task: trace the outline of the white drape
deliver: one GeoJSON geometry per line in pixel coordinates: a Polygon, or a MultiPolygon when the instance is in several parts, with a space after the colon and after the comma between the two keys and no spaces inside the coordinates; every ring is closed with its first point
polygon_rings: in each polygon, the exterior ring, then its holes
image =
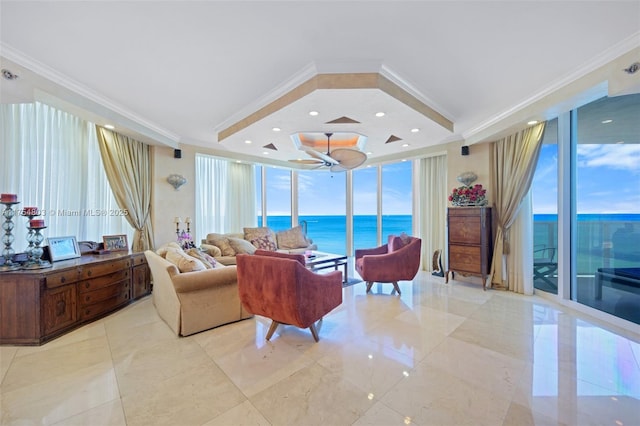
{"type": "MultiPolygon", "coordinates": [[[[133,231],[120,211],[107,180],[101,161],[94,125],[75,116],[38,102],[27,104],[0,104],[0,129],[2,140],[0,147],[0,193],[16,193],[20,202],[15,208],[38,207],[43,211],[46,228],[43,236],[75,236],[79,240],[102,241],[102,235],[127,234],[131,240],[133,231]]],[[[16,217],[15,222],[13,250],[21,253],[29,245],[26,241],[26,218],[16,217]]]]}
{"type": "Polygon", "coordinates": [[[419,180],[418,184],[420,224],[418,236],[422,239],[422,269],[432,271],[432,260],[435,250],[441,250],[444,265],[446,252],[445,239],[447,200],[447,166],[446,155],[422,158],[419,163],[419,180]]]}
{"type": "Polygon", "coordinates": [[[198,236],[197,241],[203,238],[209,233],[241,233],[244,227],[252,227],[257,225],[256,213],[255,178],[254,166],[246,164],[235,163],[202,154],[196,154],[196,231],[198,236]]]}

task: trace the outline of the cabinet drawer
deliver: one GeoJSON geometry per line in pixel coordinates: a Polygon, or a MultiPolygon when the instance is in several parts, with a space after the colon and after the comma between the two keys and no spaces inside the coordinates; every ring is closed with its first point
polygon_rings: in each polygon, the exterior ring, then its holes
{"type": "Polygon", "coordinates": [[[117,282],[109,286],[98,289],[93,291],[82,293],[79,296],[81,306],[89,305],[124,294],[130,294],[130,283],[128,279],[123,281],[117,282]]]}
{"type": "Polygon", "coordinates": [[[147,264],[146,259],[143,253],[138,253],[140,254],[133,254],[132,257],[133,266],[145,265],[147,264]]]}
{"type": "Polygon", "coordinates": [[[97,290],[101,288],[113,285],[115,283],[129,278],[130,274],[129,270],[125,269],[102,276],[92,279],[81,281],[78,285],[78,292],[83,293],[97,290]]]}
{"type": "Polygon", "coordinates": [[[482,236],[481,218],[476,216],[474,217],[451,217],[449,221],[449,239],[450,243],[480,244],[482,236]]]}
{"type": "Polygon", "coordinates": [[[482,273],[481,260],[481,247],[449,245],[449,268],[450,270],[474,273],[482,273]]]}
{"type": "Polygon", "coordinates": [[[64,285],[70,284],[75,282],[80,279],[80,271],[78,268],[69,269],[69,270],[53,273],[46,276],[46,288],[55,288],[64,285]]]}
{"type": "Polygon", "coordinates": [[[124,269],[128,269],[131,265],[131,261],[128,259],[121,259],[102,263],[90,266],[82,269],[81,274],[81,279],[87,279],[101,276],[109,274],[124,269]]]}
{"type": "Polygon", "coordinates": [[[114,297],[100,301],[91,305],[83,306],[79,309],[80,320],[85,321],[110,312],[122,305],[128,303],[129,299],[129,292],[124,291],[114,297]]]}

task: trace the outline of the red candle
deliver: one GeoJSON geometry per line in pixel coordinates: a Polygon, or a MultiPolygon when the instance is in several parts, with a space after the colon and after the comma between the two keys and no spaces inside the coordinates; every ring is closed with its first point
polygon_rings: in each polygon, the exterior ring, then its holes
{"type": "Polygon", "coordinates": [[[37,216],[39,215],[39,211],[37,207],[24,207],[22,213],[25,216],[37,216]]]}
{"type": "Polygon", "coordinates": [[[0,195],[0,201],[3,202],[17,202],[17,194],[13,194],[3,193],[1,194],[0,195]]]}
{"type": "Polygon", "coordinates": [[[40,228],[44,227],[44,220],[42,219],[31,219],[30,222],[30,227],[35,228],[40,228]]]}

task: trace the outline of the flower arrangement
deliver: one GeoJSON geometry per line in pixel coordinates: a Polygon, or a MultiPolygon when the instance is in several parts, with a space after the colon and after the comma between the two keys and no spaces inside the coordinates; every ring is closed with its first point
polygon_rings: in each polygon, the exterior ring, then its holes
{"type": "Polygon", "coordinates": [[[455,206],[483,206],[487,204],[486,191],[481,184],[476,184],[472,186],[464,185],[453,189],[451,194],[448,199],[455,206]]]}

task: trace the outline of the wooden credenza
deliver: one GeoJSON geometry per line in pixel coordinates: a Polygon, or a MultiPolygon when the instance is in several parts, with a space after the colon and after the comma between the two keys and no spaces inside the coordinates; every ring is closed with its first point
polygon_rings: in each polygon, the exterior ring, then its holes
{"type": "Polygon", "coordinates": [[[151,292],[150,273],[143,253],[123,253],[98,255],[84,255],[79,258],[54,263],[51,268],[0,273],[0,344],[39,345],[87,323],[95,320],[151,292]]]}
{"type": "Polygon", "coordinates": [[[493,246],[491,221],[492,221],[491,207],[455,207],[448,209],[447,221],[448,225],[448,267],[445,280],[448,284],[449,272],[454,279],[454,271],[465,275],[481,276],[483,289],[486,289],[486,282],[491,266],[493,246]]]}

